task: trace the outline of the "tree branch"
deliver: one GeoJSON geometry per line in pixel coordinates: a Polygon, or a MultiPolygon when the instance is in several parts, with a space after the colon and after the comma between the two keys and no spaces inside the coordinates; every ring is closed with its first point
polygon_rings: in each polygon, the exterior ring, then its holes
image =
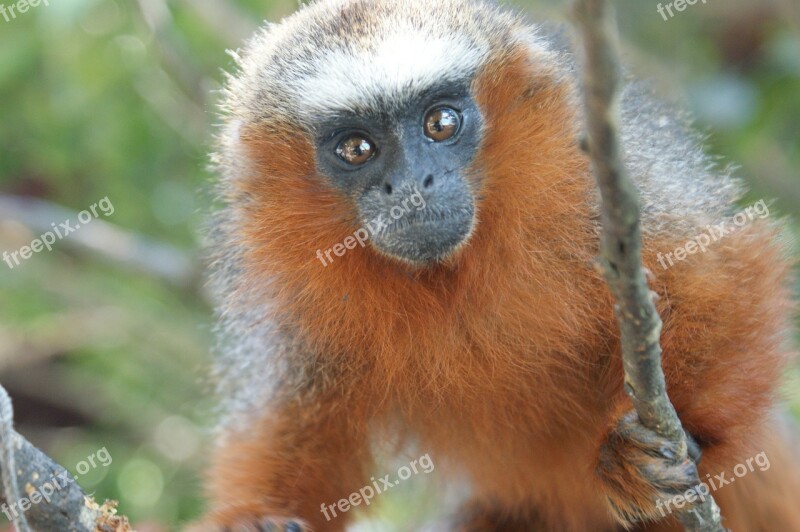
{"type": "MultiPolygon", "coordinates": [[[[661,349],[659,341],[662,324],[643,270],[639,203],[637,190],[624,165],[617,122],[620,70],[611,36],[617,34],[605,0],[576,0],[575,15],[583,39],[584,59],[583,89],[588,148],[602,200],[602,218],[601,267],[616,301],[615,309],[620,330],[626,391],[629,395],[643,425],[660,435],[678,444],[682,458],[687,458],[687,438],[676,412],[667,395],[664,375],[661,366],[661,349]]],[[[690,531],[715,532],[723,531],[720,511],[710,494],[703,501],[678,515],[685,528],[690,531]]]]}
{"type": "MultiPolygon", "coordinates": [[[[125,268],[151,275],[181,287],[194,287],[201,284],[201,276],[196,267],[197,260],[186,252],[123,229],[107,221],[100,219],[93,219],[90,223],[85,225],[65,238],[58,240],[58,244],[91,254],[125,268]]],[[[54,223],[77,219],[77,213],[53,203],[39,199],[0,194],[0,221],[16,221],[28,227],[38,235],[52,230],[54,223]]]]}
{"type": "Polygon", "coordinates": [[[116,503],[108,501],[101,506],[85,494],[70,473],[34,446],[12,428],[13,412],[10,399],[4,388],[0,386],[0,468],[2,472],[2,492],[0,498],[3,513],[10,518],[18,532],[26,532],[30,530],[80,532],[132,532],[126,517],[116,515],[116,503]]]}

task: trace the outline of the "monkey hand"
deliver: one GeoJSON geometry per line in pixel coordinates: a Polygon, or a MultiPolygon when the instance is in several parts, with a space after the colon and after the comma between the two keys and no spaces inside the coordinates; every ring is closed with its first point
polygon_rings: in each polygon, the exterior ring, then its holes
{"type": "Polygon", "coordinates": [[[273,517],[253,518],[244,517],[236,518],[229,518],[211,519],[189,526],[185,532],[309,532],[312,530],[300,520],[273,517]]]}
{"type": "Polygon", "coordinates": [[[642,425],[635,410],[621,416],[605,438],[601,447],[596,471],[605,486],[605,491],[612,511],[621,524],[628,525],[646,520],[659,520],[665,518],[670,510],[670,505],[665,503],[670,499],[696,487],[697,479],[696,461],[700,459],[700,449],[691,438],[688,444],[690,457],[681,459],[676,445],[642,425]]]}

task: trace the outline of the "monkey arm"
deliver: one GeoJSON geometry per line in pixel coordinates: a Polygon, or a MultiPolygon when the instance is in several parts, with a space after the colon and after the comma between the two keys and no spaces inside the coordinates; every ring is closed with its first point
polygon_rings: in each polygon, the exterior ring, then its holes
{"type": "Polygon", "coordinates": [[[332,505],[367,483],[370,458],[367,443],[365,406],[355,399],[360,372],[354,369],[343,371],[339,358],[314,356],[306,346],[281,332],[254,307],[239,304],[240,314],[229,313],[223,323],[223,338],[216,369],[217,393],[222,400],[220,426],[206,481],[209,513],[197,530],[274,530],[301,531],[291,523],[302,523],[316,530],[341,530],[348,521],[348,514],[328,512],[329,522],[321,510],[321,504],[332,505]]]}
{"type": "MultiPolygon", "coordinates": [[[[794,356],[786,341],[792,313],[789,267],[770,227],[755,226],[746,229],[704,254],[666,270],[653,263],[651,267],[656,277],[653,286],[660,296],[658,304],[665,325],[662,334],[663,364],[668,393],[688,433],[694,436],[704,453],[699,466],[701,481],[708,475],[731,471],[733,467],[763,450],[763,441],[772,424],[770,414],[781,375],[794,356]]],[[[628,523],[646,518],[659,519],[665,517],[657,503],[681,494],[693,486],[686,484],[694,466],[690,461],[676,461],[677,453],[667,441],[641,426],[622,391],[622,367],[614,356],[618,394],[602,436],[597,468],[613,510],[620,521],[628,523]]],[[[667,250],[675,248],[676,242],[664,242],[651,246],[667,250]]],[[[759,481],[748,478],[739,479],[739,484],[759,481]]],[[[785,464],[787,468],[795,469],[797,464],[785,464]]]]}
{"type": "Polygon", "coordinates": [[[327,510],[328,521],[320,505],[330,505],[367,483],[365,469],[369,461],[364,425],[342,398],[329,391],[322,394],[313,392],[290,398],[272,406],[241,431],[224,434],[214,451],[208,478],[208,494],[211,501],[211,510],[207,521],[211,527],[255,526],[250,523],[282,524],[292,520],[310,525],[314,530],[341,530],[348,521],[347,514],[327,510]]]}

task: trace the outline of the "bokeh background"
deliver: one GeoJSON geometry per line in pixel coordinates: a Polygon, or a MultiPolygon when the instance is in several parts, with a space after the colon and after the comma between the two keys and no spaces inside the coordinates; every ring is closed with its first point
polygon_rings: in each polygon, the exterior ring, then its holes
{"type": "MultiPolygon", "coordinates": [[[[233,49],[264,20],[276,21],[298,8],[295,2],[284,0],[52,0],[6,21],[0,15],[0,251],[15,251],[46,230],[107,196],[115,210],[12,269],[0,261],[0,380],[14,398],[18,430],[69,469],[104,446],[114,462],[81,477],[80,484],[99,498],[119,499],[122,511],[142,530],[172,530],[200,513],[199,473],[205,461],[206,434],[213,423],[206,376],[213,319],[202,278],[202,226],[211,202],[207,154],[216,120],[215,109],[223,71],[233,67],[225,49],[233,49]]],[[[798,0],[702,0],[665,22],[652,0],[616,1],[626,60],[640,76],[651,78],[664,98],[681,101],[695,113],[698,128],[708,135],[708,151],[742,166],[739,173],[753,186],[749,200],[773,199],[772,211],[800,219],[800,8],[798,0]]],[[[381,509],[367,529],[403,529],[434,505],[422,495],[423,479],[414,479],[380,500],[381,509]]],[[[520,0],[514,5],[541,20],[567,20],[567,2],[520,0]]],[[[799,381],[795,374],[787,376],[786,397],[797,414],[799,381]]]]}

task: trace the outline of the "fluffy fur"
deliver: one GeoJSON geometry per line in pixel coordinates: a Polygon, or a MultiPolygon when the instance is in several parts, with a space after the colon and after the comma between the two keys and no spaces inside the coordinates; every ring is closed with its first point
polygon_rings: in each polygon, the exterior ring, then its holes
{"type": "MultiPolygon", "coordinates": [[[[268,518],[300,518],[317,530],[341,530],[349,516],[325,522],[318,505],[343,498],[369,481],[370,442],[399,430],[436,461],[438,476],[464,475],[470,480],[473,500],[457,521],[463,530],[615,530],[635,519],[655,518],[654,497],[670,487],[644,481],[642,471],[659,465],[645,447],[619,435],[618,420],[631,408],[623,392],[618,340],[609,291],[592,266],[598,247],[597,198],[587,159],[576,146],[581,120],[570,54],[550,47],[540,29],[497,7],[465,0],[338,0],[314,3],[255,37],[240,56],[240,71],[229,80],[224,128],[216,158],[224,207],[216,217],[214,266],[224,343],[219,368],[224,420],[209,479],[211,510],[206,527],[233,526],[268,518]],[[469,178],[478,201],[478,221],[468,245],[444,262],[415,270],[358,247],[325,268],[313,254],[351,234],[360,226],[351,199],[338,194],[315,169],[312,138],[316,114],[389,105],[418,95],[435,76],[469,77],[486,124],[485,138],[469,178]]],[[[800,477],[793,455],[774,433],[770,414],[780,376],[794,354],[787,344],[792,309],[788,266],[775,225],[756,223],[665,271],[655,260],[731,214],[739,187],[727,172],[714,169],[673,111],[654,103],[632,84],[623,98],[623,131],[629,166],[641,188],[644,206],[645,255],[664,320],[664,364],[670,395],[684,423],[705,449],[701,473],[719,473],[765,449],[773,462],[770,471],[753,473],[718,493],[727,526],[735,530],[800,530],[800,511],[788,504],[800,477]]],[[[669,523],[641,525],[646,530],[672,529],[669,523]]]]}

